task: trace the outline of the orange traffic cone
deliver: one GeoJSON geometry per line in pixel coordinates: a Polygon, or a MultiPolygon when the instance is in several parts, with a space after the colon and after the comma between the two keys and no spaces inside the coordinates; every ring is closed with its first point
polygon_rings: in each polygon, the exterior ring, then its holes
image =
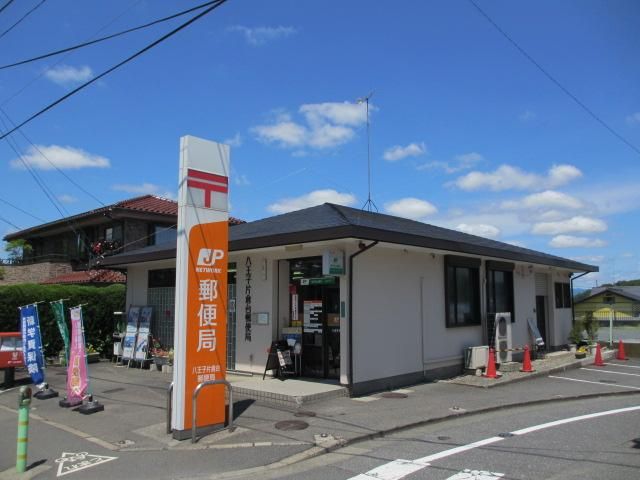
{"type": "Polygon", "coordinates": [[[600,344],[598,342],[596,349],[595,359],[593,365],[596,366],[605,366],[605,364],[603,361],[602,357],[600,344]]]}
{"type": "Polygon", "coordinates": [[[483,374],[483,377],[490,378],[497,378],[497,374],[495,364],[495,355],[494,350],[493,348],[489,348],[488,360],[485,372],[485,374],[483,374]]]}
{"type": "Polygon", "coordinates": [[[628,359],[625,354],[623,341],[620,339],[619,338],[618,352],[616,358],[618,360],[628,360],[628,359]]]}
{"type": "Polygon", "coordinates": [[[520,370],[521,372],[530,373],[535,371],[532,367],[529,346],[525,345],[524,349],[524,353],[523,366],[520,370]]]}

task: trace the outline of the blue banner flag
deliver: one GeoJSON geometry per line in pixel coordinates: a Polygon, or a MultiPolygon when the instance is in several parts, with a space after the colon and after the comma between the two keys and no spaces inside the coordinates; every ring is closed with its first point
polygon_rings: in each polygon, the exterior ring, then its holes
{"type": "Polygon", "coordinates": [[[44,360],[40,330],[37,305],[30,305],[20,308],[22,332],[22,337],[23,353],[25,365],[31,377],[33,384],[38,385],[44,383],[44,360]]]}

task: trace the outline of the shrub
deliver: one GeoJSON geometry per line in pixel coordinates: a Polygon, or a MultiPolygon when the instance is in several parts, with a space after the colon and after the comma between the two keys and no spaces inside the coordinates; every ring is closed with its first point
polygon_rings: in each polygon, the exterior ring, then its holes
{"type": "Polygon", "coordinates": [[[125,285],[113,285],[106,287],[102,287],[71,285],[53,285],[22,284],[0,287],[0,331],[20,331],[20,316],[17,307],[42,301],[38,308],[43,344],[46,356],[57,356],[58,352],[64,348],[63,342],[49,302],[65,298],[65,317],[70,332],[69,316],[67,308],[83,304],[83,320],[85,332],[85,343],[90,344],[103,355],[111,354],[112,348],[112,334],[114,330],[114,311],[123,311],[125,304],[125,285]]]}

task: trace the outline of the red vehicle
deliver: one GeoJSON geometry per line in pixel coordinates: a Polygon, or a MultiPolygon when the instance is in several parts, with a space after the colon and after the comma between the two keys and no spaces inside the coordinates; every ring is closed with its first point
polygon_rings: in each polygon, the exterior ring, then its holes
{"type": "Polygon", "coordinates": [[[20,367],[24,367],[24,361],[22,349],[22,338],[20,332],[0,332],[0,369],[20,367]]]}

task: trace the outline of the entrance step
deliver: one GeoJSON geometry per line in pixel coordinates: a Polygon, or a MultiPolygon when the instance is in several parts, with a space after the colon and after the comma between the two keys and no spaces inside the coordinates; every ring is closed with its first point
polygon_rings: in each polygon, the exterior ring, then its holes
{"type": "Polygon", "coordinates": [[[349,396],[347,388],[338,384],[311,380],[290,379],[282,380],[271,378],[266,378],[262,381],[262,376],[246,377],[227,375],[227,379],[232,385],[234,397],[250,398],[259,402],[293,407],[297,407],[330,398],[349,396]]]}

